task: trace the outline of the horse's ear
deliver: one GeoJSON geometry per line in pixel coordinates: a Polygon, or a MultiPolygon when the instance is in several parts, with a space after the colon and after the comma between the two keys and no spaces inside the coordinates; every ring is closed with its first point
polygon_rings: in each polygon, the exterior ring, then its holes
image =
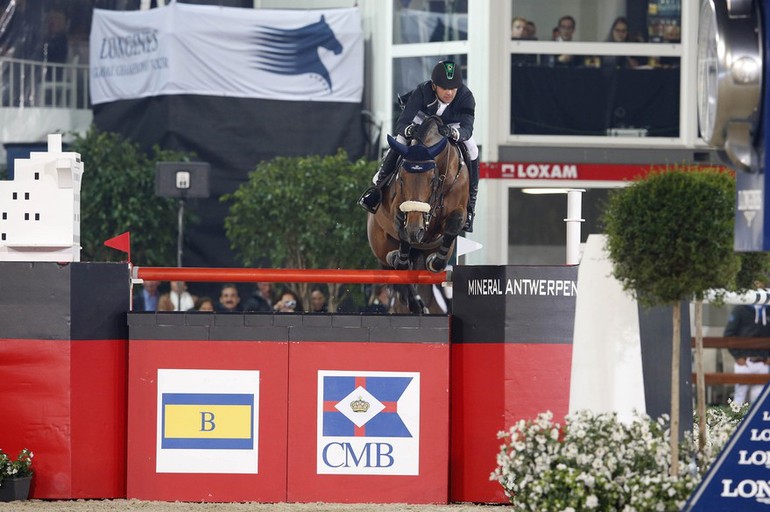
{"type": "Polygon", "coordinates": [[[442,152],[446,146],[448,140],[446,137],[442,137],[442,139],[438,142],[432,146],[428,148],[428,153],[432,159],[442,152]]]}
{"type": "Polygon", "coordinates": [[[387,139],[389,146],[399,154],[399,155],[404,156],[407,154],[409,147],[399,142],[391,136],[387,134],[387,139]]]}

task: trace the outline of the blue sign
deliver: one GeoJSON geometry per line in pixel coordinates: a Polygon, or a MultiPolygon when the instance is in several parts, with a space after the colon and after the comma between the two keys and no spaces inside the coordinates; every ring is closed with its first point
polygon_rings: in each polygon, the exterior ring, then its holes
{"type": "Polygon", "coordinates": [[[768,194],[764,172],[745,172],[741,171],[736,173],[736,202],[734,247],[737,252],[745,252],[761,251],[769,249],[767,228],[770,227],[770,222],[766,222],[765,216],[770,210],[765,207],[765,198],[768,194]]]}
{"type": "Polygon", "coordinates": [[[753,405],[698,487],[682,510],[683,512],[770,511],[770,404],[767,399],[770,392],[770,386],[765,386],[759,398],[753,405]]]}

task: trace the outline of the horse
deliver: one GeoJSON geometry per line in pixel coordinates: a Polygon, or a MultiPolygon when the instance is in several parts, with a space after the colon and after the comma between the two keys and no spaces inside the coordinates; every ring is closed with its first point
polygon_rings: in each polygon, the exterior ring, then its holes
{"type": "Polygon", "coordinates": [[[330,73],[319,57],[317,49],[322,47],[338,55],[343,51],[343,47],[326,21],[322,14],[319,21],[296,29],[279,29],[274,27],[260,26],[254,39],[258,45],[256,55],[256,68],[262,70],[276,74],[291,75],[298,75],[308,73],[318,75],[325,84],[326,89],[331,92],[333,88],[330,73]]]}
{"type": "MultiPolygon", "coordinates": [[[[368,214],[367,233],[371,249],[384,268],[400,270],[411,269],[428,270],[435,273],[443,271],[453,252],[456,239],[465,224],[469,191],[468,167],[458,146],[448,142],[449,129],[437,115],[428,117],[417,127],[410,145],[401,144],[388,135],[388,143],[401,157],[398,168],[384,188],[382,202],[375,214],[368,214]]],[[[423,300],[431,301],[433,297],[429,287],[418,287],[413,285],[402,299],[407,301],[411,312],[424,313],[431,309],[423,300]]]]}

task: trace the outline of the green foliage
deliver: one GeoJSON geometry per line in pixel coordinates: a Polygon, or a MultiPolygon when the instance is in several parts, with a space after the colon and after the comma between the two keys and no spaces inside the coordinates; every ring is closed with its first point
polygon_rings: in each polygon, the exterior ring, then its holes
{"type": "Polygon", "coordinates": [[[92,128],[83,136],[77,135],[70,147],[71,151],[80,153],[84,168],[81,196],[81,259],[85,261],[120,261],[126,257],[118,252],[103,245],[104,241],[126,231],[131,231],[132,260],[142,265],[157,266],[176,266],[178,207],[176,201],[170,198],[157,197],[154,192],[155,172],[155,163],[159,161],[190,161],[189,157],[179,152],[162,150],[156,146],[149,158],[138,146],[113,133],[99,132],[92,128]]]}
{"type": "Polygon", "coordinates": [[[736,276],[736,291],[743,291],[756,289],[758,287],[770,286],[770,279],[767,278],[770,274],[770,253],[766,252],[747,252],[745,253],[739,253],[741,264],[740,269],[736,276]]]}
{"type": "MultiPolygon", "coordinates": [[[[369,183],[378,163],[364,160],[350,162],[345,151],[340,149],[335,155],[328,156],[280,157],[260,163],[243,184],[234,192],[220,199],[230,203],[229,214],[224,222],[226,234],[239,259],[247,266],[255,266],[266,260],[274,267],[281,268],[344,269],[375,268],[376,261],[369,248],[366,233],[366,214],[355,205],[361,192],[369,183]]],[[[303,299],[307,303],[308,293],[307,286],[298,286],[303,299]]],[[[331,298],[336,297],[338,286],[330,286],[331,298]]]]}
{"type": "Polygon", "coordinates": [[[645,305],[664,305],[675,304],[681,300],[702,299],[706,291],[719,288],[734,289],[736,275],[740,266],[740,259],[733,249],[733,220],[735,204],[735,180],[732,174],[716,169],[676,166],[651,173],[645,178],[611,194],[603,218],[608,239],[608,248],[615,275],[626,290],[633,290],[638,301],[645,305]]]}
{"type": "Polygon", "coordinates": [[[24,448],[19,453],[16,459],[12,459],[0,448],[0,483],[5,479],[9,479],[25,477],[32,475],[32,460],[34,455],[31,450],[24,448]]]}

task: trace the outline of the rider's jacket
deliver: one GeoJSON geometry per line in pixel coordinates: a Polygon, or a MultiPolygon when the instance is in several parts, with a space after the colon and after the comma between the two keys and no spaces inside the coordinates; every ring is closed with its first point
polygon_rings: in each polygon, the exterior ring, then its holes
{"type": "MultiPolygon", "coordinates": [[[[409,95],[408,100],[396,124],[396,133],[404,136],[404,130],[410,123],[419,122],[423,118],[437,113],[439,106],[439,101],[432,87],[432,82],[428,80],[419,84],[409,95]]],[[[463,84],[458,90],[454,99],[446,108],[440,117],[446,125],[459,123],[458,129],[460,133],[460,139],[463,141],[471,139],[475,117],[475,99],[469,88],[463,84]]]]}

